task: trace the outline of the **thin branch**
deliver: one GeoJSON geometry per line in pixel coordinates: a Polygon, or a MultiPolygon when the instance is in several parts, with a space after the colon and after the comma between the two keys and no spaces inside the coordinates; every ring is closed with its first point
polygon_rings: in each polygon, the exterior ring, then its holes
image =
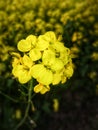
{"type": "Polygon", "coordinates": [[[32,90],[33,86],[32,87],[33,83],[33,80],[31,80],[29,85],[28,96],[28,104],[26,108],[24,117],[23,118],[20,122],[16,127],[14,130],[18,130],[18,129],[25,121],[28,116],[29,108],[30,108],[31,100],[32,96],[31,98],[32,94],[32,90]]]}
{"type": "Polygon", "coordinates": [[[14,99],[1,91],[0,90],[0,94],[7,98],[8,99],[12,101],[18,103],[16,102],[20,102],[18,100],[14,99]]]}

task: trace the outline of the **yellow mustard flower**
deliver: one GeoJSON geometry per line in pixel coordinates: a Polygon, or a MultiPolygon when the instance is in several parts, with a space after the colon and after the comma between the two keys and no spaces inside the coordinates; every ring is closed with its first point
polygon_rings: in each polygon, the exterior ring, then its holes
{"type": "Polygon", "coordinates": [[[33,64],[33,63],[30,57],[25,54],[24,55],[22,59],[22,62],[25,67],[26,65],[29,69],[33,64]]]}
{"type": "Polygon", "coordinates": [[[59,72],[57,72],[53,74],[53,79],[52,84],[55,85],[60,83],[61,79],[61,73],[59,72]]]}
{"type": "Polygon", "coordinates": [[[26,42],[27,40],[30,44],[31,42],[32,47],[35,47],[37,39],[38,38],[34,35],[30,35],[26,38],[26,42]]]}
{"type": "Polygon", "coordinates": [[[20,54],[15,52],[11,52],[12,57],[13,55],[12,67],[16,66],[21,63],[21,55],[20,54]]]}
{"type": "Polygon", "coordinates": [[[69,78],[73,75],[73,68],[72,63],[69,63],[69,64],[65,66],[64,71],[64,75],[69,78]]]}
{"type": "Polygon", "coordinates": [[[62,68],[63,70],[64,64],[63,63],[60,59],[56,58],[55,57],[55,61],[53,65],[51,65],[51,69],[54,71],[61,71],[62,68]]]}
{"type": "Polygon", "coordinates": [[[16,119],[20,119],[22,117],[22,113],[20,109],[17,109],[15,113],[15,115],[16,119]]]}
{"type": "Polygon", "coordinates": [[[42,61],[44,65],[49,67],[55,63],[55,52],[50,49],[48,49],[43,52],[42,61]]]}
{"type": "Polygon", "coordinates": [[[67,81],[67,77],[64,75],[62,75],[61,78],[61,82],[62,84],[66,82],[67,81]]]}
{"type": "Polygon", "coordinates": [[[30,43],[27,41],[23,39],[24,40],[20,40],[18,43],[18,50],[22,52],[26,52],[30,50],[31,50],[31,43],[30,43]]]}
{"type": "Polygon", "coordinates": [[[34,87],[34,91],[35,93],[39,93],[40,91],[41,94],[45,94],[46,92],[50,91],[50,87],[48,85],[46,86],[42,84],[38,83],[40,84],[38,84],[34,87]]]}
{"type": "Polygon", "coordinates": [[[31,49],[35,47],[36,41],[36,36],[32,35],[30,35],[25,39],[23,39],[19,41],[17,47],[19,51],[23,52],[27,52],[31,50],[31,49]]]}
{"type": "Polygon", "coordinates": [[[55,43],[50,46],[55,52],[55,57],[60,59],[64,64],[64,65],[68,63],[70,56],[69,57],[70,53],[70,51],[67,47],[66,48],[62,42],[56,41],[55,43]]]}
{"type": "Polygon", "coordinates": [[[41,57],[41,52],[37,49],[35,48],[29,51],[29,55],[32,60],[32,61],[36,61],[40,59],[41,57]]]}
{"type": "Polygon", "coordinates": [[[49,44],[49,42],[46,38],[45,35],[40,35],[38,38],[37,45],[36,45],[38,49],[42,51],[48,48],[49,44]]]}
{"type": "Polygon", "coordinates": [[[47,68],[42,64],[37,64],[31,67],[31,73],[32,77],[36,79],[39,83],[46,85],[47,85],[51,84],[53,79],[53,75],[52,71],[47,68]],[[47,79],[47,77],[48,77],[48,78],[47,79]]]}
{"type": "Polygon", "coordinates": [[[92,60],[93,60],[97,61],[98,59],[98,52],[93,52],[91,56],[92,60]]]}
{"type": "Polygon", "coordinates": [[[57,40],[54,32],[52,31],[48,31],[50,32],[46,32],[44,35],[40,35],[38,38],[37,46],[40,50],[44,50],[48,48],[50,46],[48,45],[57,41],[55,40],[57,40]]]}
{"type": "Polygon", "coordinates": [[[57,112],[59,109],[59,102],[57,98],[54,98],[53,101],[53,106],[54,112],[57,112]]]}
{"type": "Polygon", "coordinates": [[[51,43],[51,47],[56,51],[54,52],[61,52],[65,51],[65,48],[63,43],[58,41],[54,42],[52,45],[51,43]]]}
{"type": "Polygon", "coordinates": [[[53,31],[49,31],[44,34],[46,40],[50,42],[48,43],[53,43],[57,41],[55,33],[53,31]]]}
{"type": "Polygon", "coordinates": [[[60,52],[60,54],[59,58],[61,59],[65,66],[71,59],[71,53],[69,49],[65,47],[65,49],[64,50],[60,52]]]}
{"type": "Polygon", "coordinates": [[[73,74],[73,63],[72,65],[71,61],[66,65],[65,65],[63,69],[60,74],[61,74],[61,83],[65,83],[69,77],[70,78],[73,74]]]}
{"type": "MultiPolygon", "coordinates": [[[[13,64],[14,66],[13,67],[12,73],[15,77],[18,78],[19,82],[21,83],[24,84],[24,83],[27,83],[31,79],[30,69],[33,64],[32,60],[27,55],[24,55],[23,57],[21,57],[21,62],[19,62],[19,64],[16,64],[15,63],[13,64]]],[[[15,62],[15,61],[14,62],[15,62]]]]}
{"type": "Polygon", "coordinates": [[[42,60],[43,64],[51,69],[51,70],[56,71],[60,71],[64,66],[63,62],[58,58],[56,58],[55,53],[56,52],[50,49],[47,50],[46,49],[43,53],[42,60]]]}

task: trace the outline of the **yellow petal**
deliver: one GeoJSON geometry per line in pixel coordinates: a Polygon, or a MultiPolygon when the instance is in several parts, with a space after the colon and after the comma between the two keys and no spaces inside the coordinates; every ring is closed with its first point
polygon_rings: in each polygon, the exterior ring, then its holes
{"type": "Polygon", "coordinates": [[[16,57],[15,56],[12,62],[12,67],[13,67],[20,64],[21,62],[21,57],[20,59],[16,57]]]}
{"type": "Polygon", "coordinates": [[[30,72],[24,69],[20,74],[18,78],[19,82],[23,84],[28,82],[31,78],[30,72]]]}
{"type": "Polygon", "coordinates": [[[40,35],[38,38],[38,42],[37,42],[36,46],[39,50],[43,50],[47,49],[49,45],[49,41],[47,41],[46,37],[44,35],[40,35]]]}
{"type": "Polygon", "coordinates": [[[17,109],[15,113],[16,120],[17,119],[21,119],[22,115],[21,116],[22,113],[20,109],[17,109]]]}
{"type": "Polygon", "coordinates": [[[64,75],[69,78],[73,75],[73,69],[72,64],[68,64],[65,68],[64,71],[64,75]]]}
{"type": "Polygon", "coordinates": [[[61,82],[62,84],[66,82],[67,81],[67,77],[63,75],[61,79],[61,82]]]}
{"type": "Polygon", "coordinates": [[[64,65],[62,61],[60,59],[56,58],[55,61],[55,62],[51,67],[52,70],[55,71],[61,71],[62,68],[63,70],[64,65]]]}
{"type": "Polygon", "coordinates": [[[25,40],[20,40],[18,43],[17,47],[19,51],[23,52],[27,52],[31,50],[31,43],[25,40]]]}
{"type": "Polygon", "coordinates": [[[33,46],[31,47],[35,47],[37,39],[37,37],[33,35],[30,35],[26,38],[26,42],[27,41],[33,46]]]}
{"type": "Polygon", "coordinates": [[[36,78],[40,77],[41,73],[42,74],[44,67],[42,64],[37,64],[31,67],[31,72],[32,78],[33,76],[36,80],[36,78]]]}
{"type": "Polygon", "coordinates": [[[59,103],[58,99],[54,98],[56,99],[53,99],[53,108],[55,112],[57,112],[59,108],[59,103]]]}
{"type": "Polygon", "coordinates": [[[55,85],[60,83],[61,79],[61,74],[59,73],[54,73],[53,75],[53,79],[52,84],[55,85]]]}
{"type": "Polygon", "coordinates": [[[51,70],[49,70],[45,68],[45,70],[44,68],[41,74],[37,79],[37,81],[43,84],[44,85],[48,85],[52,83],[53,77],[53,72],[52,74],[51,70]]]}
{"type": "Polygon", "coordinates": [[[34,65],[31,69],[31,75],[39,82],[44,85],[48,85],[52,83],[53,78],[53,74],[50,69],[49,71],[48,69],[43,66],[45,65],[39,64],[36,65],[34,65]],[[48,77],[48,78],[47,79],[47,77],[48,77]]]}
{"type": "Polygon", "coordinates": [[[45,50],[42,57],[43,64],[49,66],[53,65],[55,61],[55,54],[52,50],[48,49],[50,50],[45,50]]]}
{"type": "Polygon", "coordinates": [[[43,86],[43,87],[40,92],[41,94],[45,94],[46,92],[50,91],[50,87],[48,86],[43,86]]]}
{"type": "Polygon", "coordinates": [[[43,86],[42,84],[37,84],[34,88],[34,92],[37,93],[38,93],[42,90],[43,86]]]}
{"type": "Polygon", "coordinates": [[[27,83],[31,78],[30,71],[23,68],[25,67],[22,65],[16,65],[18,66],[13,67],[12,73],[17,79],[18,77],[19,82],[23,84],[23,83],[27,83]]]}
{"type": "Polygon", "coordinates": [[[20,74],[23,69],[23,66],[21,65],[18,65],[14,66],[12,70],[12,74],[16,77],[19,77],[20,74]]]}
{"type": "Polygon", "coordinates": [[[25,54],[22,59],[24,65],[30,68],[33,64],[33,63],[30,57],[25,54]]]}
{"type": "Polygon", "coordinates": [[[56,36],[54,32],[53,31],[49,31],[44,34],[48,42],[49,41],[51,43],[56,41],[56,36]]]}
{"type": "Polygon", "coordinates": [[[70,52],[71,51],[67,48],[65,48],[65,50],[61,52],[60,53],[60,57],[59,57],[63,62],[65,66],[71,59],[70,52]]]}
{"type": "Polygon", "coordinates": [[[57,42],[59,41],[56,42],[53,44],[50,45],[58,52],[61,52],[65,50],[64,44],[61,42],[57,42]]]}
{"type": "Polygon", "coordinates": [[[14,52],[9,52],[11,56],[18,58],[20,58],[22,56],[18,53],[14,52]]]}
{"type": "Polygon", "coordinates": [[[29,53],[29,55],[32,60],[32,61],[36,61],[40,59],[41,57],[41,52],[37,49],[32,49],[29,53]]]}

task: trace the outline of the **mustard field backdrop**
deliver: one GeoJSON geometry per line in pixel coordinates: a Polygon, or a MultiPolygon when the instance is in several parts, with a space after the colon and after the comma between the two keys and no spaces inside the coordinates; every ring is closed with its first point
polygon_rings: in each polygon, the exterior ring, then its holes
{"type": "Polygon", "coordinates": [[[98,7],[97,9],[98,1],[96,0],[31,0],[0,0],[0,130],[57,130],[98,130],[98,7]],[[24,81],[24,77],[26,76],[20,73],[23,71],[19,68],[15,67],[16,63],[23,64],[30,67],[33,65],[27,56],[33,57],[33,63],[36,64],[44,63],[44,68],[42,65],[33,67],[32,71],[33,83],[31,94],[30,93],[28,85],[30,85],[29,80],[32,78],[27,76],[24,81]],[[42,39],[39,43],[40,52],[34,51],[37,53],[30,52],[29,55],[30,47],[28,50],[27,39],[31,40],[33,35],[33,39],[42,39]],[[50,71],[52,68],[54,79],[53,81],[50,71]],[[49,42],[53,43],[53,45],[48,46],[49,42]],[[22,43],[26,43],[26,46],[22,46],[22,43]],[[58,57],[63,64],[57,60],[58,57]],[[47,66],[48,71],[44,70],[47,66]],[[54,63],[53,57],[56,59],[54,63]],[[66,72],[62,69],[66,68],[66,72]],[[45,40],[48,41],[46,45],[45,40]],[[51,66],[52,62],[55,64],[51,66]],[[22,78],[20,78],[20,74],[21,74],[22,78]],[[30,99],[28,102],[28,96],[30,99]],[[52,51],[49,50],[50,47],[52,51]],[[13,64],[13,60],[15,61],[13,64]],[[37,82],[39,83],[37,86],[37,82]]]}

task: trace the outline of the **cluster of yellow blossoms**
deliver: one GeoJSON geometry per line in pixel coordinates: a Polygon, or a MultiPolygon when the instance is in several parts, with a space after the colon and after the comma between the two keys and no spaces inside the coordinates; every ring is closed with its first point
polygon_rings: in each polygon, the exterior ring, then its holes
{"type": "Polygon", "coordinates": [[[13,52],[14,55],[12,65],[13,69],[12,70],[12,74],[17,78],[19,82],[23,84],[28,82],[29,80],[33,78],[37,80],[38,84],[34,87],[34,92],[43,94],[50,90],[50,84],[55,85],[61,82],[62,83],[66,82],[67,78],[69,78],[72,76],[73,72],[72,62],[71,58],[70,51],[67,47],[65,47],[63,43],[59,41],[58,40],[55,35],[54,32],[51,31],[47,32],[43,35],[38,36],[38,37],[34,35],[30,35],[25,39],[23,39],[19,41],[17,46],[19,51],[24,53],[23,54],[22,57],[19,53],[15,53],[13,52]]]}

